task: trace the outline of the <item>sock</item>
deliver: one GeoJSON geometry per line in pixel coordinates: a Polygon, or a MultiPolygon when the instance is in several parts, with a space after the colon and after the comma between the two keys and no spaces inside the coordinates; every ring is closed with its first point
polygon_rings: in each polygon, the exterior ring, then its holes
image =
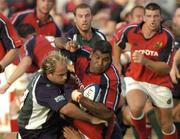
{"type": "Polygon", "coordinates": [[[173,125],[173,131],[170,133],[166,133],[162,131],[163,133],[163,139],[178,139],[176,127],[173,125]]]}
{"type": "Polygon", "coordinates": [[[147,139],[146,129],[146,125],[145,127],[146,123],[145,118],[143,113],[140,117],[136,118],[133,117],[131,113],[131,119],[132,123],[136,130],[138,134],[139,138],[140,139],[147,139]]]}
{"type": "Polygon", "coordinates": [[[138,133],[137,132],[134,126],[132,126],[132,128],[135,139],[139,139],[138,133]]]}
{"type": "Polygon", "coordinates": [[[148,138],[149,139],[151,139],[151,133],[152,129],[150,124],[148,123],[146,123],[146,131],[148,138]]]}
{"type": "Polygon", "coordinates": [[[161,128],[157,120],[156,115],[154,110],[150,110],[147,114],[147,116],[152,128],[154,129],[154,131],[156,134],[158,138],[158,139],[162,139],[162,133],[161,128]]]}

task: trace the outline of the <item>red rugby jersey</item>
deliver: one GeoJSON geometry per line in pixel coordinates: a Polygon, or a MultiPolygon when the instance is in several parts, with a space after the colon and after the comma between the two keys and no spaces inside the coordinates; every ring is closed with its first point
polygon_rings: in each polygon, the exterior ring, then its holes
{"type": "Polygon", "coordinates": [[[41,34],[47,36],[52,36],[59,37],[61,36],[61,32],[60,29],[55,23],[53,19],[49,14],[49,16],[48,20],[44,23],[40,23],[42,22],[37,18],[36,13],[36,11],[34,10],[24,10],[26,11],[19,12],[14,14],[11,18],[11,20],[14,26],[16,27],[20,24],[23,23],[27,23],[32,25],[35,29],[37,33],[37,34],[41,34]]]}
{"type": "Polygon", "coordinates": [[[8,50],[20,47],[21,46],[23,42],[22,41],[18,36],[17,33],[14,28],[12,24],[9,19],[2,14],[0,12],[0,41],[1,39],[0,44],[0,59],[2,59],[5,55],[8,50]]]}
{"type": "Polygon", "coordinates": [[[50,52],[56,49],[51,45],[51,43],[44,37],[46,36],[40,35],[36,35],[38,36],[34,36],[30,38],[30,39],[26,41],[24,45],[21,49],[20,51],[21,53],[21,57],[27,56],[31,57],[32,61],[32,65],[31,66],[28,70],[27,72],[35,72],[40,68],[42,63],[44,59],[49,53],[50,52]]]}
{"type": "MultiPolygon", "coordinates": [[[[172,56],[174,45],[174,39],[172,33],[167,29],[161,26],[161,27],[157,33],[152,37],[148,39],[145,39],[142,34],[142,27],[143,23],[139,24],[140,25],[135,24],[129,25],[127,26],[123,29],[118,32],[116,37],[119,38],[117,42],[118,46],[124,49],[127,42],[131,44],[131,54],[135,51],[142,53],[146,57],[154,61],[161,61],[165,62],[170,65],[171,65],[172,61],[172,56]]],[[[168,87],[172,87],[171,79],[170,78],[169,74],[163,75],[158,74],[142,65],[131,61],[131,62],[126,72],[126,76],[132,77],[133,78],[138,81],[146,82],[159,85],[168,87]]]]}

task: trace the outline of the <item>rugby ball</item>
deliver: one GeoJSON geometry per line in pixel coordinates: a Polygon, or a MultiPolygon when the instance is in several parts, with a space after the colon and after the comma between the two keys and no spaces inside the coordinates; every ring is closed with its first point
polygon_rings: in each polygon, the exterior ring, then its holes
{"type": "MultiPolygon", "coordinates": [[[[84,88],[83,92],[83,96],[86,97],[91,100],[95,102],[99,102],[101,94],[101,89],[99,85],[94,83],[93,83],[91,84],[90,84],[84,88]]],[[[83,111],[87,111],[86,107],[85,109],[80,103],[79,105],[80,107],[83,111]]]]}
{"type": "Polygon", "coordinates": [[[84,88],[83,95],[85,97],[86,97],[95,102],[99,102],[101,94],[101,90],[102,91],[99,85],[94,83],[93,83],[91,84],[90,84],[84,88]]]}

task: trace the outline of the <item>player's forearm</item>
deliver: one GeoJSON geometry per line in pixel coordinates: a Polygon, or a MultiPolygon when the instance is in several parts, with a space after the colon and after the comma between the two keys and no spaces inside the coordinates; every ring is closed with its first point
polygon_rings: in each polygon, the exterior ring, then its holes
{"type": "Polygon", "coordinates": [[[145,66],[151,70],[157,73],[158,74],[169,74],[170,70],[170,66],[164,62],[153,61],[149,59],[146,59],[144,63],[145,66]]]}
{"type": "Polygon", "coordinates": [[[17,57],[19,53],[19,49],[17,47],[16,49],[12,49],[7,52],[7,53],[0,62],[0,63],[4,68],[14,61],[16,57],[17,57]]]}
{"type": "Polygon", "coordinates": [[[11,84],[21,76],[24,74],[31,64],[32,62],[31,58],[27,56],[28,57],[24,57],[15,70],[11,76],[7,79],[10,84],[11,82],[11,84]]]}
{"type": "Polygon", "coordinates": [[[111,119],[113,115],[113,111],[112,111],[105,106],[104,104],[96,102],[94,102],[85,97],[83,97],[81,98],[79,103],[84,107],[93,115],[94,115],[94,116],[107,121],[111,120],[111,119]]]}
{"type": "Polygon", "coordinates": [[[120,65],[120,61],[121,49],[119,46],[114,45],[113,48],[113,63],[115,66],[120,65]]]}
{"type": "Polygon", "coordinates": [[[62,108],[60,109],[60,113],[61,113],[70,118],[75,119],[81,120],[91,123],[92,117],[91,115],[85,112],[79,108],[74,104],[73,103],[69,103],[67,104],[62,108]]]}

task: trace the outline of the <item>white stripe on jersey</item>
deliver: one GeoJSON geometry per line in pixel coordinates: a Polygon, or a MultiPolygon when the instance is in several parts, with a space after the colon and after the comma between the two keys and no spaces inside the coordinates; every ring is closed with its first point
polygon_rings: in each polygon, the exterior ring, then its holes
{"type": "Polygon", "coordinates": [[[28,10],[27,10],[17,13],[17,14],[13,20],[12,19],[12,24],[14,24],[18,17],[21,15],[33,12],[35,11],[32,9],[28,10]]]}
{"type": "Polygon", "coordinates": [[[9,34],[9,32],[7,28],[6,24],[0,17],[0,21],[2,21],[5,27],[6,33],[8,37],[11,41],[13,48],[16,48],[14,43],[12,39],[9,34]]]}
{"type": "Polygon", "coordinates": [[[119,74],[113,65],[110,67],[112,67],[118,80],[116,81],[118,82],[117,89],[117,94],[116,99],[114,105],[114,112],[116,110],[116,106],[117,106],[119,102],[118,102],[120,98],[119,99],[120,95],[120,93],[121,93],[119,89],[119,85],[118,87],[119,83],[122,87],[121,80],[119,74]],[[118,95],[119,95],[119,96],[118,96],[118,95]]]}
{"type": "Polygon", "coordinates": [[[96,31],[95,33],[99,36],[100,36],[101,39],[104,40],[106,39],[104,37],[100,32],[96,31]]]}
{"type": "Polygon", "coordinates": [[[39,77],[38,76],[34,84],[32,91],[32,95],[33,107],[32,114],[29,120],[29,123],[24,127],[27,129],[40,129],[42,128],[42,124],[46,122],[48,114],[50,110],[50,109],[45,107],[38,104],[37,101],[35,94],[35,89],[38,81],[40,77],[40,74],[39,77]]]}
{"type": "Polygon", "coordinates": [[[115,44],[119,45],[120,42],[121,44],[122,38],[123,38],[125,34],[123,33],[128,29],[133,27],[137,27],[139,25],[130,25],[125,28],[123,28],[117,32],[121,32],[123,30],[121,37],[117,43],[115,44]]]}
{"type": "Polygon", "coordinates": [[[103,103],[104,105],[106,103],[106,99],[108,94],[109,86],[109,78],[108,77],[105,73],[103,74],[107,81],[107,86],[105,91],[104,100],[103,98],[103,103]]]}

